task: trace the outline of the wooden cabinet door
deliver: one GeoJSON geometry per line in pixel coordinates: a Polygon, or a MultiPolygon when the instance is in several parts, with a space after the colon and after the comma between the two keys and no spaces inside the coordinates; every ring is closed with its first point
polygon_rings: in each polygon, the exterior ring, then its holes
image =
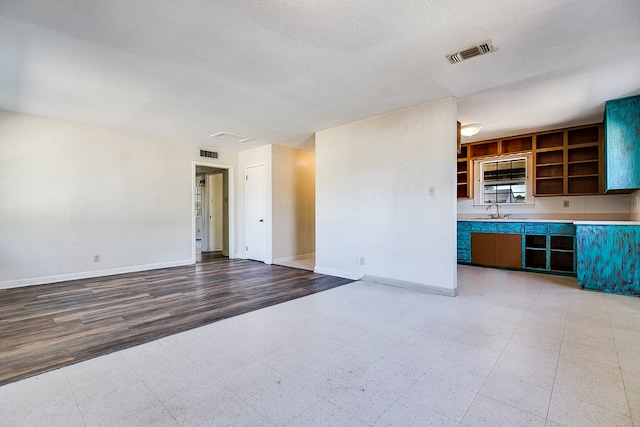
{"type": "Polygon", "coordinates": [[[496,254],[496,261],[495,266],[522,269],[522,238],[521,234],[496,234],[495,246],[496,254]]]}
{"type": "Polygon", "coordinates": [[[494,266],[496,265],[496,233],[479,233],[475,232],[471,234],[471,263],[479,265],[494,266]]]}

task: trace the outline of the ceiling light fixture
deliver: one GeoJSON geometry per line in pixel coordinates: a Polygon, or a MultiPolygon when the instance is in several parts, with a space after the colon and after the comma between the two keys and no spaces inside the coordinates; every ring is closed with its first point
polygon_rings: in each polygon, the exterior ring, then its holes
{"type": "Polygon", "coordinates": [[[482,124],[466,124],[461,127],[461,135],[469,137],[478,134],[482,127],[482,124]]]}
{"type": "Polygon", "coordinates": [[[210,137],[230,141],[241,143],[252,141],[255,138],[251,138],[238,135],[226,132],[216,132],[218,133],[211,134],[210,137]]]}

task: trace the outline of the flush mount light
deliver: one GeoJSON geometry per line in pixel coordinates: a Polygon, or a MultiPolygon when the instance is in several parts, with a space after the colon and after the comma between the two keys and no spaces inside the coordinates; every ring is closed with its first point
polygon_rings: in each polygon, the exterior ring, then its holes
{"type": "Polygon", "coordinates": [[[468,137],[476,135],[481,130],[482,126],[482,124],[466,124],[461,127],[461,134],[468,137]]]}
{"type": "Polygon", "coordinates": [[[210,137],[224,140],[229,141],[241,143],[252,141],[255,138],[251,138],[238,135],[226,132],[216,132],[218,133],[211,134],[210,137]]]}

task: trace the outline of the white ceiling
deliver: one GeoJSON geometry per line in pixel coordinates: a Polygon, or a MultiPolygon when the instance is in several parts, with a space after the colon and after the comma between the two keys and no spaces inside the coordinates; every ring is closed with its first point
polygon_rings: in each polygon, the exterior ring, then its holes
{"type": "Polygon", "coordinates": [[[216,2],[209,0],[22,0],[0,2],[0,109],[128,131],[222,149],[241,150],[272,142],[312,149],[311,137],[315,131],[450,96],[458,97],[459,121],[484,123],[484,128],[475,140],[602,120],[604,100],[640,93],[640,0],[565,0],[432,0],[396,1],[284,0],[216,2]],[[445,55],[491,38],[498,51],[451,66],[445,55]],[[256,138],[245,144],[211,140],[208,135],[221,131],[256,138]]]}

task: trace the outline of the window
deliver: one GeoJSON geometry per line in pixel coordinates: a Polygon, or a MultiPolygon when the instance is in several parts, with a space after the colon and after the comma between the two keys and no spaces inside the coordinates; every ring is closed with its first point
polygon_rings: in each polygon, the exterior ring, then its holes
{"type": "Polygon", "coordinates": [[[515,156],[504,156],[477,160],[475,170],[477,179],[474,197],[475,204],[487,205],[495,203],[506,204],[524,204],[532,202],[531,191],[531,183],[528,176],[528,171],[530,163],[530,155],[519,155],[515,156]]]}
{"type": "Polygon", "coordinates": [[[202,215],[202,188],[199,184],[195,189],[195,216],[197,217],[201,217],[202,215]]]}

